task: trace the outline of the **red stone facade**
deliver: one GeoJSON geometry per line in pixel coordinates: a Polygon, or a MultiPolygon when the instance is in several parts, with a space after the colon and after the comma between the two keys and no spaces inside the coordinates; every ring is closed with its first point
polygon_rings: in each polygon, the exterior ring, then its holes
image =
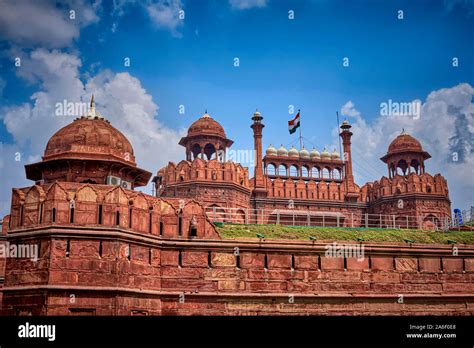
{"type": "Polygon", "coordinates": [[[207,207],[230,207],[238,209],[245,209],[249,207],[249,198],[252,192],[248,169],[239,164],[225,160],[225,149],[232,145],[233,141],[227,138],[223,128],[206,113],[206,114],[191,125],[186,136],[181,139],[180,144],[186,148],[186,159],[176,164],[171,162],[164,168],[160,169],[157,176],[153,179],[157,188],[157,197],[193,198],[197,200],[207,207]]]}
{"type": "MultiPolygon", "coordinates": [[[[261,149],[255,152],[259,166],[255,166],[254,178],[249,181],[247,169],[219,157],[219,151],[232,143],[216,122],[206,116],[196,123],[181,143],[187,148],[187,161],[161,169],[157,181],[159,198],[106,182],[110,173],[137,186],[147,183],[149,173],[136,167],[133,157],[121,159],[118,153],[134,153],[131,145],[112,126],[92,112],[58,132],[48,144],[43,161],[26,167],[28,177],[38,181],[34,186],[12,190],[11,213],[3,219],[0,243],[38,246],[38,259],[12,257],[0,260],[1,308],[4,315],[265,315],[299,314],[338,315],[421,314],[472,315],[474,311],[474,246],[467,245],[364,244],[365,256],[361,261],[348,257],[331,258],[326,253],[327,243],[311,241],[222,239],[204,211],[211,204],[221,207],[283,207],[288,198],[294,199],[296,206],[317,210],[322,209],[345,214],[372,209],[391,209],[391,201],[407,196],[410,209],[421,214],[450,214],[445,180],[440,176],[428,180],[427,174],[409,174],[359,188],[353,182],[350,160],[341,161],[336,154],[309,159],[269,151],[263,159],[261,149]],[[341,176],[301,178],[301,172],[293,179],[291,173],[271,175],[267,172],[269,163],[325,168],[339,171],[341,176]],[[444,203],[432,207],[428,202],[444,203]],[[86,154],[88,146],[95,151],[86,154]],[[205,142],[213,140],[212,147],[205,142]],[[100,170],[102,164],[109,169],[100,170]]],[[[256,113],[253,118],[256,147],[261,147],[262,117],[256,113]]],[[[343,135],[345,152],[350,154],[350,134],[343,135]]],[[[348,124],[343,124],[343,132],[349,132],[348,124]]]]}
{"type": "Polygon", "coordinates": [[[351,125],[345,120],[341,126],[341,136],[344,153],[342,159],[338,152],[298,150],[294,148],[288,150],[282,146],[278,150],[270,145],[262,159],[262,133],[264,128],[262,115],[258,111],[252,117],[253,123],[255,162],[253,178],[249,179],[248,170],[239,164],[225,160],[225,149],[233,143],[226,138],[223,127],[210,117],[207,113],[190,127],[187,135],[180,142],[186,149],[186,160],[176,164],[172,162],[160,170],[154,180],[157,187],[157,197],[191,198],[216,211],[220,221],[271,223],[284,223],[296,216],[296,224],[327,225],[354,227],[363,226],[381,227],[389,225],[394,227],[436,229],[446,226],[451,216],[447,180],[439,174],[432,176],[425,171],[424,161],[431,157],[416,139],[403,132],[390,144],[387,154],[381,158],[387,164],[389,176],[360,187],[355,183],[352,168],[351,139],[351,125]],[[291,201],[292,209],[288,208],[291,201]]]}
{"type": "Polygon", "coordinates": [[[119,228],[94,226],[82,227],[67,225],[47,225],[10,231],[11,238],[41,245],[40,260],[36,262],[25,260],[7,260],[3,300],[3,315],[309,315],[472,315],[474,311],[474,248],[464,246],[458,256],[453,256],[452,246],[421,246],[366,244],[366,256],[362,262],[351,258],[328,258],[324,256],[325,244],[319,243],[280,241],[264,242],[208,239],[166,238],[119,228]]]}

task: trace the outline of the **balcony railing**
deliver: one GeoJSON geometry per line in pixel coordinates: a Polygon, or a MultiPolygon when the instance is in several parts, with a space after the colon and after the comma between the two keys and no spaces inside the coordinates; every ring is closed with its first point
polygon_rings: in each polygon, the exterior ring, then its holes
{"type": "Polygon", "coordinates": [[[391,214],[373,214],[353,212],[318,211],[286,208],[264,209],[211,207],[206,208],[206,213],[209,219],[214,222],[219,222],[239,224],[275,224],[292,226],[327,227],[362,228],[403,229],[434,230],[440,230],[440,231],[452,229],[467,230],[474,230],[474,222],[466,211],[465,217],[462,224],[448,216],[440,217],[430,213],[426,216],[414,216],[391,214]]]}

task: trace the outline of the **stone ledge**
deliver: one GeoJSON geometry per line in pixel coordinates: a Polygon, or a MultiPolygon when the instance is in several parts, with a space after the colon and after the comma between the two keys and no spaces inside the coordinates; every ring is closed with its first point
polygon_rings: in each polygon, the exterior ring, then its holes
{"type": "MultiPolygon", "coordinates": [[[[32,237],[45,236],[61,238],[93,238],[116,239],[126,241],[134,240],[151,246],[195,248],[214,248],[224,252],[233,251],[236,246],[242,251],[256,251],[269,250],[283,252],[293,252],[297,255],[309,252],[320,254],[324,254],[328,243],[332,244],[333,240],[313,242],[307,241],[279,240],[239,239],[193,239],[165,238],[150,234],[142,233],[120,228],[110,228],[98,226],[72,226],[44,225],[25,229],[9,231],[6,238],[32,237]]],[[[369,255],[394,256],[400,257],[409,256],[427,257],[434,256],[452,257],[452,246],[441,244],[420,244],[409,246],[404,243],[364,243],[365,253],[369,255]]],[[[474,257],[474,244],[458,244],[458,257],[474,257]]],[[[343,241],[347,243],[360,244],[352,241],[343,241]]]]}
{"type": "MultiPolygon", "coordinates": [[[[5,287],[1,289],[2,292],[17,291],[53,290],[60,291],[94,291],[119,292],[143,294],[158,296],[178,296],[182,294],[186,296],[199,297],[230,297],[259,298],[266,297],[273,298],[277,297],[286,298],[291,294],[297,298],[362,298],[380,298],[397,300],[400,294],[396,292],[392,293],[366,293],[328,292],[310,294],[308,293],[293,294],[289,291],[281,292],[250,293],[234,292],[218,292],[174,291],[145,290],[130,288],[107,287],[68,286],[64,285],[58,286],[45,285],[12,287],[5,287]]],[[[431,293],[425,292],[423,293],[402,293],[404,298],[445,299],[449,298],[458,299],[474,299],[474,293],[441,293],[437,292],[431,293]]]]}

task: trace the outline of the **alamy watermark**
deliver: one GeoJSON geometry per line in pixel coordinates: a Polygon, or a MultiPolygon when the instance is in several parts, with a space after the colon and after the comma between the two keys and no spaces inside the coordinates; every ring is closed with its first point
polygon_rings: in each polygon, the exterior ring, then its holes
{"type": "Polygon", "coordinates": [[[329,258],[356,258],[358,262],[364,260],[364,244],[340,244],[336,242],[331,243],[333,244],[328,244],[324,247],[326,248],[325,256],[329,258]]]}
{"type": "Polygon", "coordinates": [[[390,99],[386,102],[382,102],[380,105],[380,116],[396,116],[411,117],[414,119],[419,119],[421,114],[421,101],[403,102],[399,102],[393,101],[390,99]]]}
{"type": "Polygon", "coordinates": [[[53,324],[47,324],[43,325],[31,324],[27,321],[24,325],[19,325],[18,330],[18,338],[46,338],[50,341],[55,341],[56,334],[55,325],[53,324]]]}
{"type": "Polygon", "coordinates": [[[39,249],[37,244],[10,244],[8,241],[4,244],[0,244],[0,258],[26,258],[30,259],[35,262],[39,259],[39,249]]]}
{"type": "Polygon", "coordinates": [[[231,161],[235,163],[240,163],[243,167],[247,167],[251,168],[255,167],[256,151],[252,149],[227,149],[226,151],[222,150],[217,150],[217,155],[218,159],[222,161],[224,160],[231,161]]]}
{"type": "Polygon", "coordinates": [[[84,102],[70,102],[65,99],[61,102],[57,102],[55,105],[55,115],[58,116],[66,116],[79,117],[86,114],[89,108],[89,104],[84,102]]]}

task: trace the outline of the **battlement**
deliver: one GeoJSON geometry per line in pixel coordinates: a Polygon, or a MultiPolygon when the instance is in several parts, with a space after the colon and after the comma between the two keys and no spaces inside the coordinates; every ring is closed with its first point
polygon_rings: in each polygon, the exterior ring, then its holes
{"type": "Polygon", "coordinates": [[[8,225],[4,227],[9,233],[36,226],[55,226],[59,225],[96,227],[100,226],[122,228],[138,233],[167,237],[192,238],[219,238],[214,226],[207,218],[201,205],[197,201],[182,199],[171,199],[165,200],[117,186],[71,183],[53,183],[55,184],[40,185],[19,189],[13,189],[12,198],[11,212],[8,218],[8,225]]]}
{"type": "Polygon", "coordinates": [[[407,176],[396,175],[395,177],[391,178],[383,177],[378,181],[365,184],[361,189],[362,197],[362,201],[371,202],[381,198],[395,195],[408,194],[425,194],[441,196],[449,199],[449,194],[447,181],[440,173],[433,176],[428,173],[420,174],[412,173],[407,176]]]}
{"type": "Polygon", "coordinates": [[[164,168],[160,170],[154,180],[157,190],[157,197],[162,197],[167,199],[171,197],[175,197],[191,199],[195,199],[207,207],[213,205],[231,207],[248,208],[250,203],[251,189],[251,183],[248,177],[248,169],[244,167],[240,164],[228,161],[222,162],[215,159],[209,160],[204,160],[200,158],[196,158],[192,161],[181,161],[177,165],[171,162],[164,168]]]}
{"type": "Polygon", "coordinates": [[[239,164],[230,161],[220,162],[216,159],[207,161],[199,158],[197,158],[192,161],[182,161],[177,164],[171,162],[165,167],[160,170],[158,174],[161,178],[161,184],[164,185],[193,181],[197,181],[224,182],[231,183],[242,186],[243,188],[250,189],[248,174],[248,169],[239,164]]]}
{"type": "MultiPolygon", "coordinates": [[[[344,201],[345,193],[345,185],[340,181],[331,180],[331,179],[317,181],[313,180],[304,180],[300,178],[291,179],[293,178],[284,179],[279,177],[274,178],[266,177],[266,187],[268,191],[268,197],[289,199],[320,200],[344,201]]],[[[355,192],[358,193],[359,188],[355,185],[355,192]]]]}

